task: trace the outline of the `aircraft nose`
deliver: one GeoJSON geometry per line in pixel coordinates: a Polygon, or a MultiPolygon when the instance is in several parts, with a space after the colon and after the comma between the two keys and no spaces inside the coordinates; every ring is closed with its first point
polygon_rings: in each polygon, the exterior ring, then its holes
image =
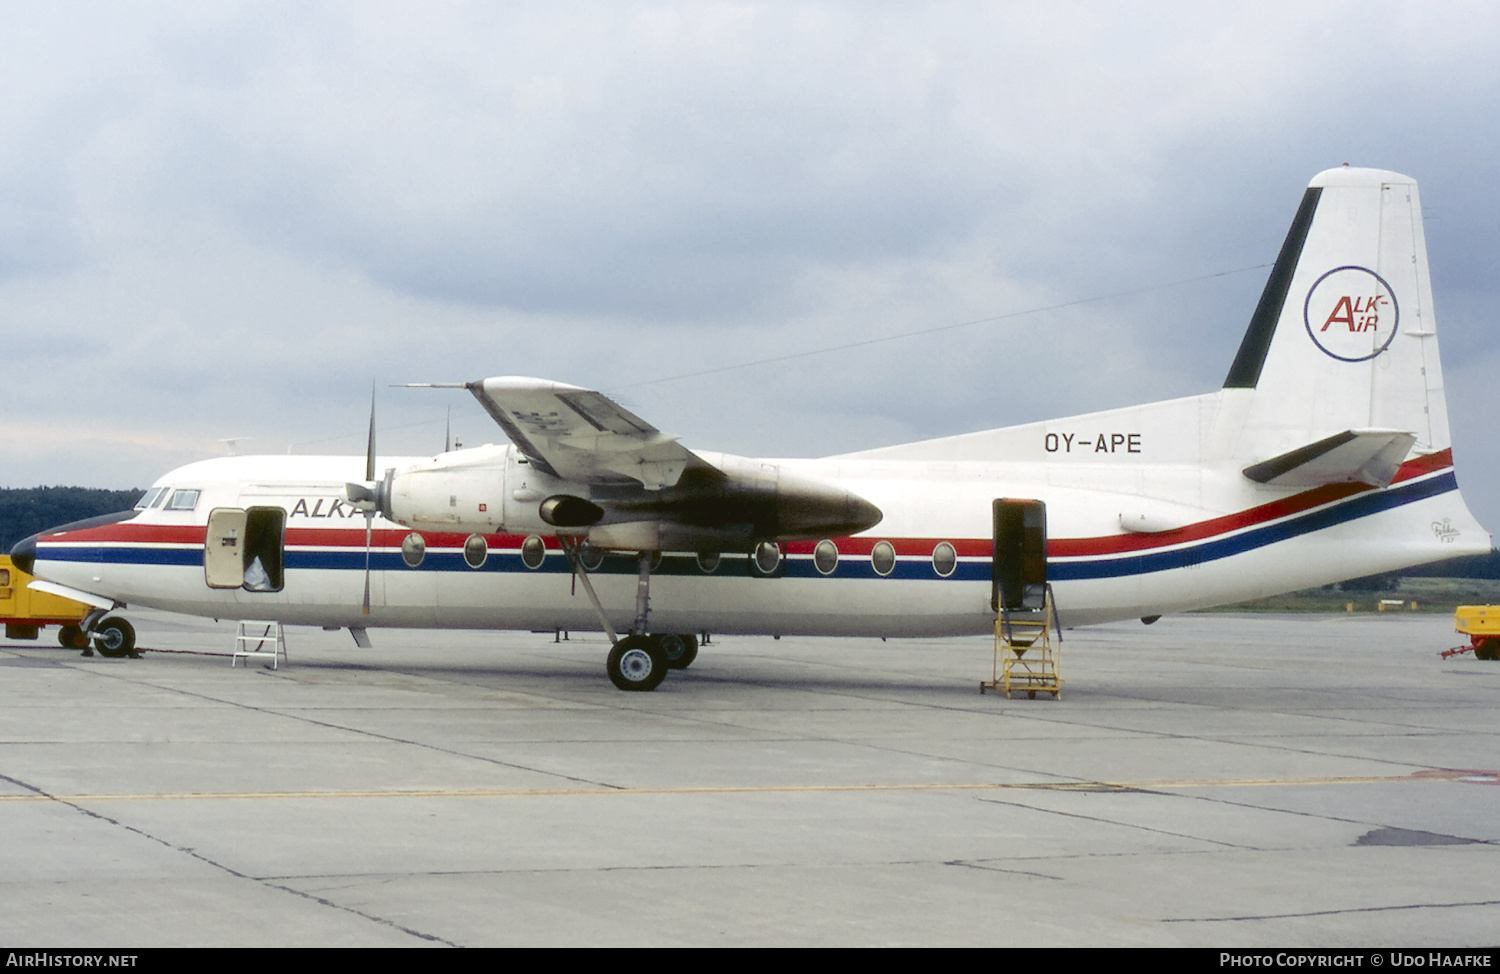
{"type": "Polygon", "coordinates": [[[34,574],[33,569],[35,564],[37,535],[34,534],[16,543],[11,549],[10,554],[13,564],[22,571],[28,574],[34,574]]]}
{"type": "Polygon", "coordinates": [[[100,527],[129,520],[139,514],[138,510],[128,510],[72,522],[51,528],[23,539],[13,546],[10,552],[14,565],[29,574],[35,574],[33,570],[36,558],[37,542],[41,532],[53,537],[69,531],[100,527]]]}

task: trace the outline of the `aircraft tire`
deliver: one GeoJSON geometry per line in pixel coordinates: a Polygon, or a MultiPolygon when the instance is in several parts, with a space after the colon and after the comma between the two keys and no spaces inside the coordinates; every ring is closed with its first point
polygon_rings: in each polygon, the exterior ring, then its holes
{"type": "Polygon", "coordinates": [[[645,692],[654,690],[665,678],[669,665],[658,640],[640,636],[627,636],[615,644],[607,658],[607,672],[612,683],[620,690],[645,692]]]}
{"type": "Polygon", "coordinates": [[[1500,657],[1500,639],[1487,638],[1480,641],[1474,650],[1475,657],[1482,660],[1495,660],[1500,657]]]}
{"type": "Polygon", "coordinates": [[[80,627],[70,625],[61,627],[58,633],[58,641],[62,648],[80,650],[88,648],[89,640],[80,627]]]}
{"type": "Polygon", "coordinates": [[[134,654],[136,634],[133,627],[126,619],[116,617],[106,619],[94,629],[94,646],[102,656],[110,658],[121,658],[134,654]]]}
{"type": "Polygon", "coordinates": [[[690,634],[663,634],[654,637],[659,643],[665,655],[669,669],[686,669],[695,661],[698,651],[697,636],[690,634]]]}

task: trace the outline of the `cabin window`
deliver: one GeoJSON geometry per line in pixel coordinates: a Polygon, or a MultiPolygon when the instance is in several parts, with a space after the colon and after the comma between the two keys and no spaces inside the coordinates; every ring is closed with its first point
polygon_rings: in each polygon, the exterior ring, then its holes
{"type": "Polygon", "coordinates": [[[545,543],[541,537],[536,535],[531,535],[526,538],[521,547],[521,556],[523,564],[528,568],[534,570],[540,568],[544,561],[546,553],[545,543]]]}
{"type": "Polygon", "coordinates": [[[813,559],[816,568],[822,575],[830,575],[836,570],[839,558],[839,553],[836,545],[831,540],[821,540],[815,547],[813,559]]]}
{"type": "Polygon", "coordinates": [[[151,508],[160,500],[167,489],[163,487],[154,487],[145,493],[137,502],[134,506],[134,510],[145,510],[151,508]]]}
{"type": "Polygon", "coordinates": [[[403,540],[401,547],[401,552],[403,560],[408,567],[415,568],[419,567],[425,556],[425,541],[419,533],[411,532],[403,540]]]}
{"type": "Polygon", "coordinates": [[[0,568],[0,586],[10,586],[10,569],[0,568]]]}
{"type": "Polygon", "coordinates": [[[471,534],[464,543],[463,553],[466,564],[473,569],[479,569],[485,564],[488,554],[488,548],[484,537],[478,534],[471,534]]]}
{"type": "Polygon", "coordinates": [[[775,542],[763,541],[756,546],[753,553],[753,564],[758,573],[768,576],[774,573],[780,565],[782,554],[780,547],[775,542]]]}
{"type": "Polygon", "coordinates": [[[935,547],[932,554],[932,562],[934,571],[941,577],[950,577],[956,569],[957,560],[956,551],[952,544],[943,541],[935,547]]]}
{"type": "Polygon", "coordinates": [[[697,553],[696,558],[697,565],[700,571],[705,574],[711,574],[715,572],[719,566],[721,559],[720,553],[716,551],[703,551],[697,553]]]}
{"type": "Polygon", "coordinates": [[[877,574],[883,576],[889,576],[894,569],[896,561],[894,548],[889,541],[878,541],[872,550],[871,557],[871,564],[877,574]]]}
{"type": "Polygon", "coordinates": [[[602,565],[604,558],[604,553],[585,540],[579,547],[578,554],[580,562],[586,571],[595,571],[602,565]]]}
{"type": "Polygon", "coordinates": [[[165,509],[173,511],[190,511],[195,508],[199,498],[200,491],[196,489],[180,489],[173,492],[165,509]]]}

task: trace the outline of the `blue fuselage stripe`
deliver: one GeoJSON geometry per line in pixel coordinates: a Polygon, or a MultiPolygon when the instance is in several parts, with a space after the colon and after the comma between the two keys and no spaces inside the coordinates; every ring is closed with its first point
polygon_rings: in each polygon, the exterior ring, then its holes
{"type": "Polygon", "coordinates": [[[1281,521],[1180,549],[1134,555],[1062,561],[1048,559],[1048,578],[1055,581],[1107,578],[1142,574],[1188,567],[1224,558],[1359,519],[1458,489],[1455,476],[1451,471],[1437,477],[1413,482],[1394,488],[1357,495],[1340,503],[1281,521]]]}
{"type": "MultiPolygon", "coordinates": [[[[1437,476],[1363,494],[1277,522],[1169,550],[1117,555],[1098,555],[1048,560],[1048,576],[1053,581],[1104,579],[1173,570],[1215,561],[1457,490],[1456,477],[1451,470],[1437,476]]],[[[492,551],[480,569],[471,568],[458,551],[429,551],[417,569],[408,568],[398,551],[372,551],[369,564],[373,570],[457,573],[476,572],[567,574],[572,569],[559,552],[551,551],[535,570],[524,565],[519,552],[492,551]]],[[[203,567],[203,548],[123,545],[72,546],[38,543],[38,560],[129,565],[203,567]]],[[[285,568],[290,571],[307,570],[363,571],[366,565],[364,548],[315,549],[291,547],[285,552],[285,568]]],[[[990,581],[990,560],[960,560],[953,573],[945,578],[937,575],[928,558],[899,558],[889,579],[990,581]]],[[[775,575],[796,578],[879,578],[868,560],[844,555],[829,576],[818,571],[809,555],[786,558],[775,575]]],[[[694,555],[666,555],[652,574],[702,576],[694,555]]],[[[592,574],[635,574],[638,566],[634,555],[608,555],[592,574]]],[[[724,554],[712,576],[735,577],[751,574],[748,555],[724,554]]]]}

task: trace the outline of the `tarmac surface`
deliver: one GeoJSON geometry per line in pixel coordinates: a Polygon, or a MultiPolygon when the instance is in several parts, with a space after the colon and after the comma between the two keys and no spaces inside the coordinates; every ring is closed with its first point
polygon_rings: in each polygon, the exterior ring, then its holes
{"type": "Polygon", "coordinates": [[[1481,946],[1500,939],[1500,663],[1437,654],[1458,642],[1449,615],[1192,615],[1066,633],[1061,701],[977,693],[993,664],[990,640],[717,639],[654,693],[619,693],[605,678],[601,635],[373,631],[374,650],[358,650],[346,632],[288,629],[289,663],[230,668],[230,626],[135,611],[144,659],[85,658],[57,647],[51,629],[37,642],[0,641],[0,939],[17,947],[221,945],[824,945],[1481,946]]]}

